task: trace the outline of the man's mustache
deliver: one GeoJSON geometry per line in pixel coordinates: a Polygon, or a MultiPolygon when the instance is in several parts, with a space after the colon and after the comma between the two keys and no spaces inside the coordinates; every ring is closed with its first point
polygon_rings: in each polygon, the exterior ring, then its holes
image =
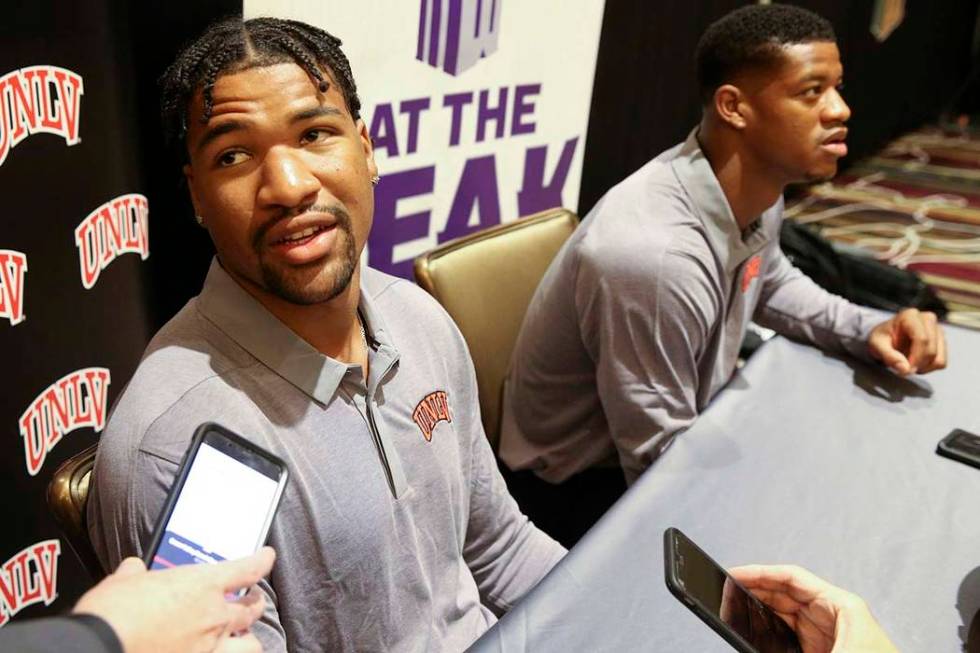
{"type": "Polygon", "coordinates": [[[253,248],[259,248],[269,230],[283,220],[301,216],[307,213],[326,213],[332,215],[338,228],[348,233],[351,231],[351,219],[345,208],[338,204],[313,204],[305,207],[290,209],[285,209],[277,216],[267,221],[257,230],[253,239],[253,248]]]}

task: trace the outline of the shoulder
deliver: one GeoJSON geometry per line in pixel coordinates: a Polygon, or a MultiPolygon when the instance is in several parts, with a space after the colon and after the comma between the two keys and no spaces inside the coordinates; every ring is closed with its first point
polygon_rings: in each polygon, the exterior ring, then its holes
{"type": "Polygon", "coordinates": [[[423,342],[433,339],[423,337],[423,333],[436,337],[457,336],[458,330],[452,319],[442,306],[427,292],[412,282],[365,266],[362,275],[363,288],[371,297],[388,327],[398,341],[398,335],[423,342]]]}
{"type": "Polygon", "coordinates": [[[100,441],[100,458],[108,463],[130,461],[139,450],[147,450],[172,462],[178,462],[196,424],[192,420],[208,421],[207,417],[214,414],[214,406],[221,405],[224,414],[227,407],[240,403],[242,394],[236,387],[235,376],[257,368],[257,361],[207,320],[198,312],[193,299],[168,323],[151,340],[136,371],[117,400],[100,441]],[[168,441],[172,439],[172,446],[157,446],[160,432],[168,441]]]}

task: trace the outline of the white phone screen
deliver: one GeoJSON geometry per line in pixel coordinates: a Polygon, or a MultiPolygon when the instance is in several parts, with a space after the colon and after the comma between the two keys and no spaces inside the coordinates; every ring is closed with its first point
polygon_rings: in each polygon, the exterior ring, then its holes
{"type": "Polygon", "coordinates": [[[152,570],[187,564],[212,563],[228,559],[237,559],[250,555],[261,545],[269,514],[277,495],[278,481],[211,446],[206,441],[201,444],[168,522],[151,566],[152,570]]]}

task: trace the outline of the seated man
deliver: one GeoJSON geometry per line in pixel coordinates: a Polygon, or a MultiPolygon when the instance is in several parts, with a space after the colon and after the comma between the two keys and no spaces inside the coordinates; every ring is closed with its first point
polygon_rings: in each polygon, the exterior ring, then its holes
{"type": "MultiPolygon", "coordinates": [[[[907,309],[883,323],[878,314],[823,291],[788,262],[778,246],[786,184],[832,178],[846,149],[845,140],[850,111],[841,96],[842,70],[832,25],[815,14],[791,5],[747,5],[709,26],[699,43],[696,57],[703,102],[703,119],[685,141],[658,156],[607,193],[557,255],[534,295],[515,348],[505,401],[500,454],[511,470],[529,470],[548,483],[571,483],[585,470],[604,464],[620,465],[629,483],[648,467],[679,432],[689,427],[731,376],[749,320],[826,349],[879,360],[899,374],[923,373],[944,367],[947,353],[935,315],[907,309]]],[[[584,489],[593,496],[600,490],[591,482],[584,489]]]]}
{"type": "Polygon", "coordinates": [[[440,306],[416,285],[358,265],[372,222],[376,166],[349,65],[338,40],[322,30],[295,21],[262,18],[219,22],[183,51],[162,79],[164,125],[182,159],[198,223],[210,233],[217,252],[201,291],[153,339],[105,428],[96,462],[88,515],[92,540],[104,567],[113,568],[125,556],[143,553],[177,467],[197,425],[213,419],[284,458],[292,473],[270,535],[280,559],[269,581],[261,582],[269,607],[253,631],[268,651],[462,650],[541,579],[564,554],[564,549],[527,520],[507,491],[481,426],[474,371],[462,336],[440,306]]]}

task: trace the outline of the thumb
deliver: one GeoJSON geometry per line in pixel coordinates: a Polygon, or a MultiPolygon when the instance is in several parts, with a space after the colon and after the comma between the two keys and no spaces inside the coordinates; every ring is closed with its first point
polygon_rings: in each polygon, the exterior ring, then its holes
{"type": "Polygon", "coordinates": [[[912,367],[905,355],[893,346],[891,335],[888,333],[879,332],[872,335],[869,344],[872,356],[877,359],[898,374],[904,376],[911,373],[912,367]]]}
{"type": "Polygon", "coordinates": [[[142,560],[136,557],[129,557],[123,560],[112,575],[117,578],[125,578],[133,576],[146,571],[146,568],[142,560]]]}

